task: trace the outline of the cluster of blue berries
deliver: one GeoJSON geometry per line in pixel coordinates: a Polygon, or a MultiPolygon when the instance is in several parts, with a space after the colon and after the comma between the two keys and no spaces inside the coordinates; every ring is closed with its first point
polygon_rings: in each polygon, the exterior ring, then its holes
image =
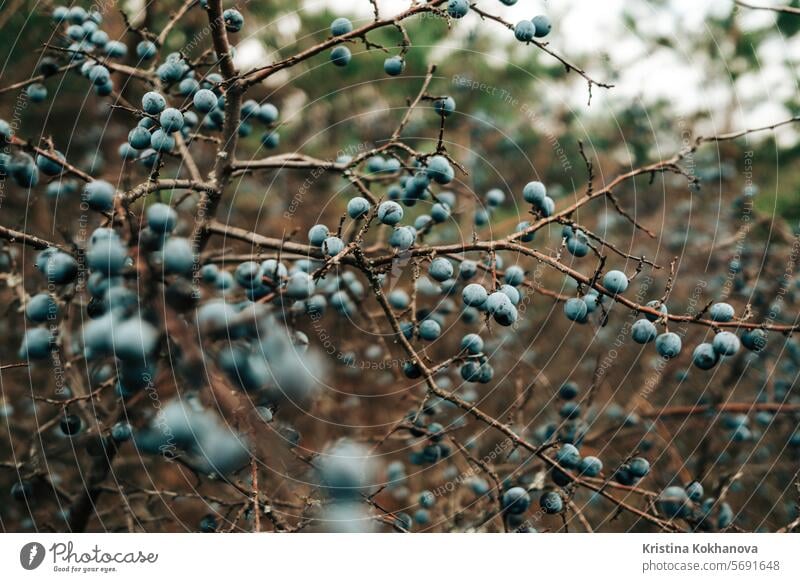
{"type": "MultiPolygon", "coordinates": [[[[87,78],[98,95],[107,96],[113,92],[114,84],[111,75],[113,69],[106,65],[111,61],[125,58],[128,51],[127,46],[119,40],[112,40],[107,32],[102,29],[103,15],[97,10],[86,11],[81,6],[58,6],[53,10],[52,17],[55,22],[64,26],[65,35],[71,42],[67,48],[72,63],[81,63],[80,74],[87,78]]],[[[36,83],[28,86],[27,93],[33,102],[43,102],[47,97],[47,89],[42,83],[36,83]]],[[[57,72],[58,68],[48,64],[52,68],[42,74],[57,72]]]]}
{"type": "Polygon", "coordinates": [[[699,482],[694,481],[685,487],[675,485],[665,488],[659,495],[656,501],[657,509],[668,519],[683,519],[690,523],[694,531],[707,532],[714,532],[724,530],[732,526],[736,517],[731,507],[727,502],[711,497],[704,497],[704,488],[699,482]]]}
{"type": "Polygon", "coordinates": [[[550,33],[552,26],[549,18],[544,15],[538,15],[529,20],[523,20],[517,23],[514,28],[515,38],[521,42],[529,42],[537,38],[544,38],[550,33]]]}

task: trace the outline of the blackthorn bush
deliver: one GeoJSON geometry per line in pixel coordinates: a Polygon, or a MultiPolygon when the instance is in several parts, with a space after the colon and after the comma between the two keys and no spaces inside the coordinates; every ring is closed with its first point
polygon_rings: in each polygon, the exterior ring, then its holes
{"type": "MultiPolygon", "coordinates": [[[[43,32],[13,41],[0,92],[0,292],[3,300],[0,416],[6,420],[0,447],[0,525],[13,531],[573,531],[578,530],[693,532],[797,530],[796,464],[800,455],[799,344],[796,203],[764,195],[787,182],[762,175],[776,150],[789,161],[798,153],[767,134],[798,119],[704,136],[688,123],[709,126],[703,115],[683,116],[677,134],[663,97],[654,111],[614,100],[615,88],[588,69],[605,71],[622,85],[629,79],[609,62],[580,64],[556,50],[560,16],[521,14],[517,0],[437,0],[411,3],[390,15],[368,1],[373,17],[297,11],[300,30],[276,29],[292,3],[261,5],[174,1],[156,5],[139,21],[121,7],[37,6],[31,17],[43,32]],[[613,124],[591,100],[600,92],[613,124]]],[[[735,55],[736,76],[746,76],[744,56],[735,55]]]]}

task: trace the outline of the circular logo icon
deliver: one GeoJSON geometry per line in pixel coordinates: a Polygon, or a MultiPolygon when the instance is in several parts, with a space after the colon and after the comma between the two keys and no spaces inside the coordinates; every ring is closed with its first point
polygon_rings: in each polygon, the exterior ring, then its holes
{"type": "Polygon", "coordinates": [[[23,568],[27,570],[33,570],[41,565],[45,557],[45,549],[43,545],[37,542],[29,542],[23,546],[20,552],[20,562],[23,568]]]}

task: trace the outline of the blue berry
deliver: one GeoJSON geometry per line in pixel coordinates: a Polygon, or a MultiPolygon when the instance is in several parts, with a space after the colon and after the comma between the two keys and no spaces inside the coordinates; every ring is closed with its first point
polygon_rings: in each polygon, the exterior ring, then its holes
{"type": "MultiPolygon", "coordinates": [[[[63,164],[50,158],[40,154],[38,154],[36,158],[36,165],[43,173],[49,176],[55,176],[61,174],[64,169],[63,164]]],[[[59,151],[52,151],[53,156],[60,160],[65,160],[64,155],[59,151]]]]}
{"type": "Polygon", "coordinates": [[[492,314],[495,321],[502,326],[508,326],[512,325],[517,321],[518,315],[517,309],[510,300],[508,302],[503,304],[496,308],[492,314]]]}
{"type": "Polygon", "coordinates": [[[530,20],[523,20],[518,22],[514,29],[515,38],[521,42],[529,42],[534,38],[536,31],[535,25],[530,20]]]}
{"type": "Polygon", "coordinates": [[[212,263],[204,265],[201,269],[200,274],[203,282],[208,283],[215,283],[218,279],[220,272],[219,267],[212,263]]]}
{"type": "Polygon", "coordinates": [[[125,248],[119,240],[115,238],[110,238],[101,240],[91,246],[86,256],[88,266],[92,271],[101,273],[105,276],[111,276],[119,274],[124,268],[127,260],[127,252],[125,248]]]}
{"type": "Polygon", "coordinates": [[[389,244],[393,247],[402,250],[407,250],[414,244],[416,237],[416,233],[411,227],[405,226],[395,227],[389,239],[389,244]]]}
{"type": "Polygon", "coordinates": [[[431,319],[426,319],[419,324],[419,334],[421,339],[428,341],[432,341],[438,338],[441,333],[441,327],[437,322],[431,319]]]}
{"type": "Polygon", "coordinates": [[[148,207],[146,215],[148,227],[157,234],[164,235],[173,231],[177,224],[177,212],[167,204],[159,203],[154,203],[148,207]]]}
{"type": "Polygon", "coordinates": [[[602,471],[603,466],[602,462],[599,458],[592,456],[588,456],[581,459],[578,470],[581,475],[588,477],[598,477],[602,471]]]}
{"type": "Polygon", "coordinates": [[[477,334],[471,333],[464,336],[461,341],[461,349],[466,351],[471,354],[476,355],[482,353],[484,348],[484,340],[477,334]]]}
{"type": "Polygon", "coordinates": [[[527,183],[523,190],[523,197],[527,202],[539,207],[543,205],[547,195],[546,188],[542,182],[535,181],[527,183]]]}
{"type": "Polygon", "coordinates": [[[594,289],[590,289],[583,298],[584,302],[586,303],[588,312],[592,313],[602,304],[603,296],[600,295],[598,291],[594,289]]]}
{"type": "Polygon", "coordinates": [[[557,462],[566,469],[576,469],[579,465],[581,461],[580,451],[573,445],[566,442],[558,451],[555,457],[557,462]]]}
{"type": "Polygon", "coordinates": [[[133,429],[129,423],[122,421],[113,425],[110,432],[112,438],[117,442],[124,442],[130,439],[133,433],[133,429]]]}
{"type": "Polygon", "coordinates": [[[172,108],[166,108],[161,113],[159,118],[160,124],[163,130],[168,133],[173,133],[181,130],[184,125],[184,121],[183,114],[178,109],[172,108]]]}
{"type": "Polygon", "coordinates": [[[77,41],[81,41],[87,36],[87,32],[82,26],[73,24],[67,27],[66,32],[67,36],[72,40],[77,41]]]}
{"type": "MultiPolygon", "coordinates": [[[[515,229],[515,232],[518,233],[526,231],[531,225],[530,221],[523,221],[518,223],[515,229]]],[[[520,236],[519,240],[524,243],[532,242],[535,237],[535,232],[530,232],[520,236]]]]}
{"type": "Polygon", "coordinates": [[[0,119],[0,144],[6,144],[10,142],[13,135],[14,135],[14,131],[10,124],[7,121],[0,119]]]}
{"type": "Polygon", "coordinates": [[[427,509],[431,508],[435,505],[436,499],[435,495],[431,491],[425,490],[420,493],[419,498],[419,502],[422,507],[427,509]]]}
{"type": "Polygon", "coordinates": [[[368,173],[373,174],[385,171],[386,161],[383,157],[378,155],[375,155],[368,158],[366,162],[366,169],[368,173]]]}
{"type": "Polygon", "coordinates": [[[453,18],[458,19],[462,18],[468,13],[470,6],[468,0],[449,0],[447,7],[447,11],[449,15],[453,18]]]}
{"type": "Polygon", "coordinates": [[[96,30],[91,34],[90,39],[91,43],[100,48],[105,47],[109,41],[109,35],[105,31],[101,30],[96,30]]]}
{"type": "Polygon", "coordinates": [[[400,75],[404,70],[405,66],[405,62],[402,57],[398,56],[392,56],[385,59],[384,64],[384,70],[387,75],[394,76],[400,75]]]}
{"type": "Polygon", "coordinates": [[[330,54],[330,59],[333,64],[339,67],[343,67],[347,66],[350,62],[352,58],[351,51],[347,47],[339,45],[339,46],[334,47],[330,54]]]}
{"type": "Polygon", "coordinates": [[[78,272],[78,264],[72,256],[60,251],[56,251],[45,259],[42,269],[49,282],[60,285],[73,282],[77,276],[78,272]]]}
{"type": "Polygon", "coordinates": [[[459,268],[459,277],[464,280],[468,280],[474,277],[477,273],[478,268],[477,264],[473,261],[469,260],[463,260],[459,268]]]}
{"type": "Polygon", "coordinates": [[[581,323],[586,321],[588,310],[585,302],[580,298],[570,298],[565,302],[564,309],[564,313],[569,320],[581,323]]]}
{"type": "Polygon", "coordinates": [[[627,486],[631,486],[635,485],[638,480],[636,476],[632,473],[628,464],[624,464],[617,468],[613,475],[614,480],[623,485],[627,486]]]}
{"type": "Polygon", "coordinates": [[[44,328],[30,328],[25,334],[19,352],[19,357],[24,360],[43,360],[49,358],[51,351],[51,344],[53,339],[48,329],[44,328]]]}
{"type": "Polygon", "coordinates": [[[649,473],[650,469],[650,465],[648,461],[641,457],[636,457],[631,459],[627,464],[628,469],[632,475],[638,479],[645,477],[649,473]]]}
{"type": "Polygon", "coordinates": [[[184,74],[184,66],[179,60],[167,60],[156,69],[156,73],[163,84],[168,85],[180,81],[184,74]]]}
{"type": "Polygon", "coordinates": [[[505,200],[505,193],[501,190],[497,188],[493,188],[487,192],[486,197],[487,205],[493,208],[495,208],[503,204],[505,200]]]}
{"type": "Polygon", "coordinates": [[[443,156],[437,155],[432,157],[428,161],[427,170],[427,174],[431,179],[439,184],[446,184],[450,182],[454,179],[455,175],[454,171],[448,160],[443,156]]]}
{"type": "Polygon", "coordinates": [[[686,491],[682,487],[676,486],[671,486],[663,490],[656,501],[656,505],[661,512],[668,518],[673,518],[686,517],[689,513],[690,509],[689,505],[690,501],[686,491]]]}
{"type": "Polygon", "coordinates": [[[542,38],[548,35],[551,30],[551,23],[548,17],[544,15],[536,15],[532,20],[532,22],[535,27],[535,36],[538,38],[542,38]]]}
{"type": "Polygon", "coordinates": [[[522,514],[530,507],[531,501],[530,496],[524,488],[520,487],[512,487],[503,494],[502,502],[504,510],[510,514],[522,514]]]}
{"type": "Polygon", "coordinates": [[[713,321],[722,322],[729,322],[734,318],[735,312],[733,307],[727,303],[724,303],[716,303],[711,306],[709,310],[709,315],[713,321]]]}
{"type": "Polygon", "coordinates": [[[622,271],[615,270],[607,272],[603,279],[603,285],[611,294],[619,294],[624,293],[628,286],[628,278],[622,271]]]}
{"type": "Polygon", "coordinates": [[[486,495],[490,490],[489,483],[485,480],[478,477],[469,480],[469,485],[474,494],[480,496],[486,495]]]}
{"type": "Polygon", "coordinates": [[[378,209],[377,216],[379,221],[386,225],[393,226],[397,224],[402,220],[404,212],[400,205],[393,201],[386,201],[381,203],[378,209]]]}
{"type": "Polygon", "coordinates": [[[144,166],[152,170],[155,166],[158,161],[159,157],[157,152],[151,148],[148,148],[141,153],[137,161],[144,166]]]}
{"type": "Polygon", "coordinates": [[[280,137],[279,133],[275,131],[270,131],[272,132],[267,132],[262,135],[261,142],[266,148],[271,149],[278,147],[279,143],[280,137]]]}
{"type": "Polygon", "coordinates": [[[388,300],[391,306],[395,309],[401,310],[407,308],[410,304],[410,298],[407,292],[401,289],[395,289],[389,293],[388,300]]]}
{"type": "Polygon", "coordinates": [[[69,13],[69,9],[64,6],[58,6],[54,8],[51,16],[54,22],[59,23],[64,22],[67,18],[69,13]]]}
{"type": "Polygon", "coordinates": [[[150,145],[154,151],[162,153],[171,151],[175,146],[175,139],[163,129],[156,129],[151,136],[150,145]]]}
{"type": "Polygon", "coordinates": [[[94,65],[89,72],[89,78],[93,83],[95,85],[103,85],[108,83],[110,79],[110,72],[105,66],[101,65],[94,65]]]}
{"type": "Polygon", "coordinates": [[[12,158],[7,165],[7,172],[20,187],[27,188],[31,188],[37,185],[39,181],[39,171],[38,167],[30,155],[23,153],[12,158]]]}
{"type": "Polygon", "coordinates": [[[240,118],[243,120],[247,120],[257,115],[260,109],[258,102],[252,99],[248,99],[241,104],[240,118]]]}
{"type": "Polygon", "coordinates": [[[25,314],[28,320],[34,323],[43,323],[50,319],[55,319],[58,315],[58,306],[53,297],[47,293],[40,293],[31,297],[25,308],[25,314]]]}
{"type": "Polygon", "coordinates": [[[187,111],[183,113],[184,123],[184,131],[192,128],[197,127],[199,120],[196,113],[192,111],[187,111]]]}
{"type": "Polygon", "coordinates": [[[717,519],[717,529],[724,529],[728,527],[733,523],[734,519],[734,514],[732,509],[730,505],[726,502],[721,502],[717,519]]]}
{"type": "Polygon", "coordinates": [[[128,143],[137,150],[143,150],[150,147],[151,137],[150,132],[143,127],[138,125],[129,131],[128,138],[128,143]]]}
{"type": "Polygon", "coordinates": [[[278,120],[279,116],[279,112],[276,106],[269,103],[261,104],[256,115],[261,122],[268,125],[274,123],[278,120]]]}
{"type": "Polygon", "coordinates": [[[96,180],[85,184],[83,191],[83,196],[85,201],[92,210],[103,212],[107,212],[113,209],[115,194],[115,189],[113,185],[106,181],[100,180],[96,180]]]}
{"type": "Polygon", "coordinates": [[[433,103],[433,107],[437,114],[444,117],[448,117],[454,113],[456,109],[456,103],[454,99],[450,95],[442,98],[436,99],[433,103]]]}
{"type": "Polygon", "coordinates": [[[426,525],[430,523],[430,512],[425,509],[418,509],[414,514],[414,520],[420,525],[426,525]]]}
{"type": "Polygon", "coordinates": [[[566,247],[569,253],[576,257],[581,258],[585,256],[589,253],[590,249],[587,238],[581,233],[577,233],[566,241],[566,247]]]}
{"type": "Polygon", "coordinates": [[[349,33],[353,30],[353,26],[350,20],[343,17],[339,17],[334,20],[331,24],[330,29],[332,36],[341,36],[349,33]]]}
{"type": "Polygon", "coordinates": [[[478,284],[473,283],[466,286],[462,293],[462,298],[466,306],[481,308],[485,304],[488,298],[488,294],[485,288],[478,284]]]}
{"type": "Polygon", "coordinates": [[[127,53],[127,46],[123,43],[119,41],[109,41],[105,46],[105,53],[109,58],[120,59],[125,57],[127,53]]]}
{"type": "Polygon", "coordinates": [[[703,370],[707,370],[713,368],[719,360],[719,356],[712,345],[708,343],[701,343],[694,349],[692,358],[695,366],[703,370]]]}
{"type": "Polygon", "coordinates": [[[47,187],[47,194],[49,197],[56,198],[73,194],[78,190],[77,186],[75,182],[70,180],[60,180],[49,183],[47,187]]]}
{"type": "Polygon", "coordinates": [[[151,41],[146,40],[142,40],[137,44],[136,51],[138,57],[142,60],[149,60],[153,59],[157,55],[158,49],[156,44],[151,41]]]}
{"type": "Polygon", "coordinates": [[[579,417],[581,413],[580,405],[576,402],[572,401],[568,401],[563,404],[559,410],[559,414],[562,418],[569,419],[575,419],[579,417]]]}
{"type": "Polygon", "coordinates": [[[195,256],[190,242],[187,238],[171,237],[166,242],[162,251],[163,266],[165,271],[169,274],[178,274],[186,276],[190,275],[195,263],[195,256]]]}
{"type": "Polygon", "coordinates": [[[741,341],[742,345],[749,350],[757,353],[763,350],[766,345],[766,332],[761,329],[754,329],[746,331],[742,336],[741,341]]]}
{"type": "Polygon", "coordinates": [[[639,319],[631,326],[631,336],[634,341],[640,344],[645,344],[654,341],[658,334],[656,327],[654,324],[646,319],[639,319]]]}
{"type": "Polygon", "coordinates": [[[329,235],[329,231],[327,227],[321,224],[318,224],[311,227],[308,233],[308,237],[310,244],[314,246],[321,247],[329,235]]]}
{"type": "Polygon", "coordinates": [[[210,89],[200,89],[193,95],[193,103],[195,108],[202,113],[208,113],[216,109],[218,101],[217,97],[210,89]]]}
{"type": "Polygon", "coordinates": [[[721,356],[731,356],[736,354],[740,347],[740,340],[735,334],[731,332],[724,331],[717,334],[714,338],[712,346],[715,352],[721,356]]]}
{"type": "Polygon", "coordinates": [[[548,217],[552,216],[555,212],[555,203],[553,199],[549,197],[546,197],[543,202],[541,207],[539,209],[544,217],[548,217]]]}
{"type": "Polygon", "coordinates": [[[288,270],[284,264],[274,259],[267,259],[261,263],[261,276],[268,279],[276,284],[285,279],[288,275],[288,270]]]}
{"type": "Polygon", "coordinates": [[[540,506],[545,513],[550,514],[556,514],[563,511],[563,500],[558,493],[550,491],[543,494],[539,499],[540,506]]]}
{"type": "Polygon", "coordinates": [[[78,415],[72,414],[68,414],[60,421],[59,425],[63,434],[67,436],[74,436],[80,433],[83,424],[82,420],[78,415]]]}
{"type": "Polygon", "coordinates": [[[508,284],[504,284],[500,287],[499,291],[508,297],[508,298],[514,306],[519,305],[521,299],[521,295],[517,288],[508,284]]]}
{"type": "Polygon", "coordinates": [[[121,360],[125,362],[145,362],[155,351],[158,346],[159,333],[151,324],[134,316],[113,328],[112,338],[114,354],[121,360]]]}
{"type": "Polygon", "coordinates": [[[491,314],[492,314],[503,305],[511,303],[510,298],[505,294],[501,292],[497,291],[490,294],[487,299],[484,308],[491,314]]]}
{"type": "Polygon", "coordinates": [[[572,400],[577,396],[579,392],[579,388],[576,383],[571,381],[567,381],[560,387],[559,392],[559,397],[565,400],[572,400]]]}
{"type": "Polygon", "coordinates": [[[439,282],[443,282],[453,277],[454,271],[453,265],[448,259],[441,257],[432,260],[429,269],[429,273],[433,279],[439,282]]]}
{"type": "Polygon", "coordinates": [[[46,100],[48,95],[48,91],[44,85],[40,83],[33,83],[26,88],[26,93],[31,102],[36,103],[40,103],[46,100]]]}
{"type": "Polygon", "coordinates": [[[161,94],[154,91],[151,91],[144,94],[142,98],[142,107],[145,113],[152,115],[159,115],[166,107],[166,100],[161,94]]]}
{"type": "Polygon", "coordinates": [[[689,498],[689,499],[695,502],[699,502],[703,498],[704,492],[704,488],[698,481],[694,481],[685,488],[685,490],[689,498]]]}
{"type": "Polygon", "coordinates": [[[667,332],[659,335],[655,340],[656,350],[660,356],[666,359],[671,359],[677,357],[680,353],[682,346],[681,338],[673,332],[667,332]]]}
{"type": "Polygon", "coordinates": [[[231,8],[224,11],[222,15],[225,27],[228,32],[239,32],[242,28],[244,23],[244,19],[241,13],[237,10],[231,8]]]}
{"type": "Polygon", "coordinates": [[[300,271],[292,274],[289,278],[286,285],[286,296],[292,299],[299,300],[308,298],[314,293],[315,285],[313,278],[307,273],[300,271]]]}
{"type": "Polygon", "coordinates": [[[198,530],[199,528],[200,533],[212,533],[216,532],[219,526],[217,520],[215,516],[211,514],[205,516],[200,520],[198,530]]]}
{"type": "Polygon", "coordinates": [[[368,200],[362,197],[354,197],[347,203],[347,212],[351,219],[358,219],[364,217],[370,212],[370,204],[368,200]]]}
{"type": "Polygon", "coordinates": [[[76,24],[82,24],[88,17],[86,10],[80,6],[74,6],[69,9],[67,19],[70,22],[76,24]]]}
{"type": "MultiPolygon", "coordinates": [[[[665,304],[664,304],[659,300],[652,300],[647,303],[646,306],[659,312],[664,315],[668,315],[668,310],[665,304]]],[[[645,313],[645,316],[649,321],[654,322],[658,320],[660,317],[649,313],[645,313]]]]}
{"type": "Polygon", "coordinates": [[[109,80],[109,81],[104,84],[94,86],[95,93],[99,96],[103,97],[104,96],[109,96],[113,91],[114,87],[113,82],[109,80]]]}
{"type": "Polygon", "coordinates": [[[323,250],[327,256],[332,257],[336,256],[344,250],[345,244],[341,239],[335,236],[330,236],[325,239],[322,246],[323,250]]]}
{"type": "Polygon", "coordinates": [[[234,272],[234,277],[237,283],[244,288],[251,288],[260,284],[261,272],[261,267],[256,261],[246,261],[239,264],[234,272]]]}

